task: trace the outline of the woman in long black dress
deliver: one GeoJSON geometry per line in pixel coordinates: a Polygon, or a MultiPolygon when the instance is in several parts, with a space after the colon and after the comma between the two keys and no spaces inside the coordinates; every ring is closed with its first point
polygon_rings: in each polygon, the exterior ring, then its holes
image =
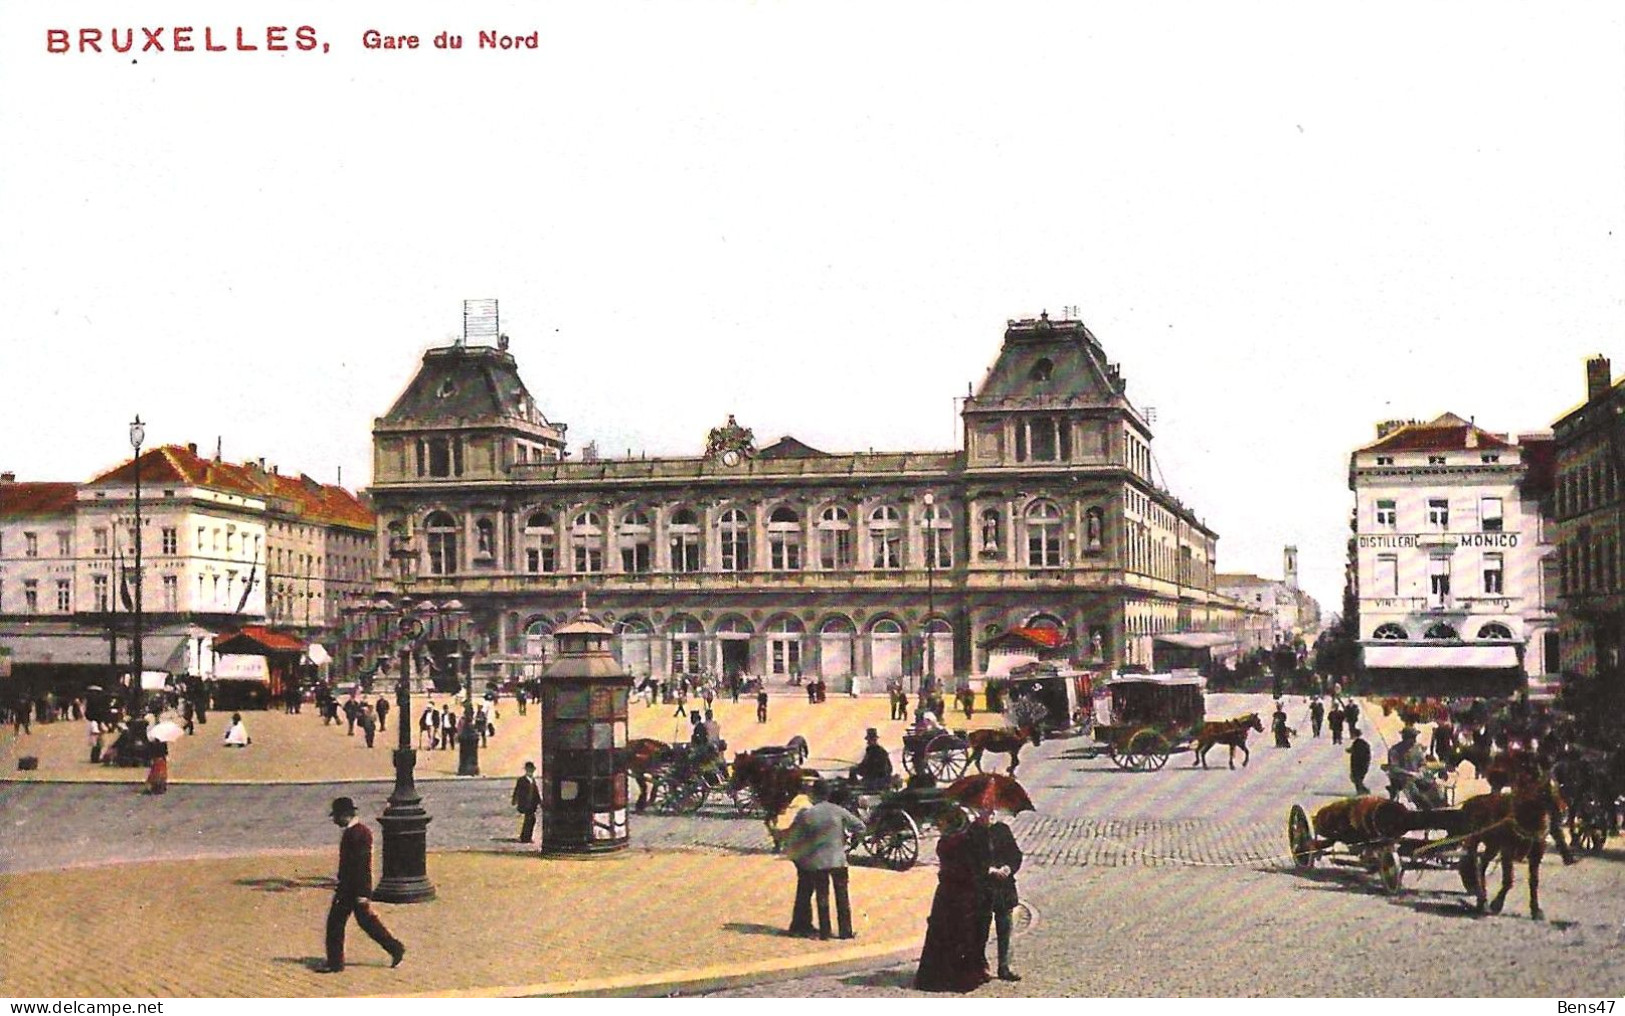
{"type": "Polygon", "coordinates": [[[927,932],[914,984],[917,990],[969,992],[990,980],[985,954],[985,940],[980,935],[978,880],[990,867],[986,836],[972,836],[967,816],[958,808],[946,811],[938,820],[943,833],[938,843],[939,881],[929,917],[927,932]]]}

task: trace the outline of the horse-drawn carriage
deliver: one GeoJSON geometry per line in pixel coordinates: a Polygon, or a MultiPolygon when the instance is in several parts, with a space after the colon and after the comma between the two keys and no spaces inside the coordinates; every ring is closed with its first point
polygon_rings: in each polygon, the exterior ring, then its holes
{"type": "MultiPolygon", "coordinates": [[[[730,796],[736,809],[742,814],[760,813],[754,783],[735,780],[726,755],[726,743],[716,746],[695,746],[688,743],[667,743],[645,738],[635,740],[628,745],[629,774],[640,788],[635,810],[641,811],[650,807],[665,813],[692,814],[704,807],[713,792],[730,796]]],[[[770,768],[796,768],[807,758],[809,751],[806,740],[797,734],[785,746],[765,746],[746,754],[759,758],[770,768]]]]}
{"type": "Polygon", "coordinates": [[[893,870],[908,870],[918,861],[922,839],[933,832],[943,811],[960,807],[945,796],[946,787],[908,787],[875,793],[863,793],[850,783],[840,783],[831,797],[865,821],[865,830],[848,837],[848,855],[864,853],[893,870]]]}
{"type": "Polygon", "coordinates": [[[970,747],[965,730],[928,729],[903,733],[902,742],[902,765],[905,772],[912,776],[918,773],[928,773],[939,782],[949,782],[964,774],[969,764],[970,747]]]}
{"type": "MultiPolygon", "coordinates": [[[[1377,875],[1384,890],[1392,895],[1401,891],[1407,874],[1428,870],[1456,870],[1465,891],[1476,896],[1478,911],[1486,909],[1486,869],[1498,855],[1503,863],[1502,888],[1488,908],[1498,914],[1512,883],[1512,863],[1526,859],[1530,869],[1530,909],[1534,919],[1542,916],[1538,900],[1538,869],[1548,833],[1552,833],[1566,864],[1575,860],[1561,836],[1562,798],[1547,772],[1532,768],[1517,775],[1510,793],[1479,794],[1454,807],[1416,807],[1374,795],[1339,799],[1316,810],[1312,821],[1300,804],[1288,810],[1287,839],[1295,866],[1306,870],[1323,858],[1335,865],[1362,868],[1377,875]]],[[[1442,791],[1411,790],[1407,783],[1405,793],[1418,803],[1438,800],[1442,791]]]]}
{"type": "Polygon", "coordinates": [[[1097,696],[1093,732],[1097,752],[1105,752],[1118,767],[1132,771],[1160,770],[1173,752],[1192,743],[1205,722],[1205,679],[1196,674],[1161,674],[1119,675],[1103,683],[1097,696]]]}

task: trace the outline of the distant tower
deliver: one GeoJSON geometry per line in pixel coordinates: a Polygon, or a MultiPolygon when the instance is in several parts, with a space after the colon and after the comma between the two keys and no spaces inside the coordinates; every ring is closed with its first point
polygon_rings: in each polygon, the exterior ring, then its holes
{"type": "Polygon", "coordinates": [[[1284,582],[1287,587],[1294,590],[1298,588],[1298,572],[1297,547],[1287,545],[1284,549],[1284,560],[1283,564],[1284,576],[1284,582]]]}

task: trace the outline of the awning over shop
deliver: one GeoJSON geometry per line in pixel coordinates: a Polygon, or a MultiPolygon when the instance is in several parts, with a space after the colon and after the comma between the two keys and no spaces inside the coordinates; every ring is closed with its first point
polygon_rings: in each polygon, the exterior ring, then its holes
{"type": "Polygon", "coordinates": [[[1510,669],[1519,667],[1516,645],[1510,644],[1478,645],[1426,645],[1401,644],[1397,645],[1368,645],[1362,648],[1365,667],[1376,669],[1510,669]]]}
{"type": "Polygon", "coordinates": [[[289,653],[299,655],[306,651],[307,644],[294,636],[262,626],[247,626],[237,631],[218,635],[214,639],[213,650],[219,654],[255,655],[260,656],[289,653]]]}
{"type": "Polygon", "coordinates": [[[269,683],[271,678],[268,658],[262,655],[231,655],[219,655],[215,662],[213,676],[216,681],[242,680],[269,683]]]}
{"type": "MultiPolygon", "coordinates": [[[[109,644],[106,634],[53,634],[19,636],[11,635],[0,636],[0,643],[10,649],[12,662],[17,665],[109,665],[109,644]]],[[[187,640],[184,635],[145,635],[142,640],[144,669],[183,673],[187,671],[187,640]]],[[[118,639],[116,665],[122,667],[129,665],[131,647],[128,638],[118,639]]]]}

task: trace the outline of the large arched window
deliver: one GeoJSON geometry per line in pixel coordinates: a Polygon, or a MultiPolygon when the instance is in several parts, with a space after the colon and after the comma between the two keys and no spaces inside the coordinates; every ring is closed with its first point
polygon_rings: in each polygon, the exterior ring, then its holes
{"type": "Polygon", "coordinates": [[[1386,623],[1375,629],[1372,637],[1377,640],[1405,640],[1409,638],[1408,633],[1400,625],[1392,623],[1386,623]]]}
{"type": "Polygon", "coordinates": [[[523,532],[525,565],[527,571],[531,573],[549,573],[557,571],[556,536],[556,525],[554,517],[548,511],[535,511],[526,520],[523,532]]]}
{"type": "Polygon", "coordinates": [[[751,527],[748,516],[742,510],[731,508],[722,514],[719,524],[722,565],[724,571],[740,572],[750,570],[750,547],[751,527]]]}
{"type": "Polygon", "coordinates": [[[1482,626],[1477,633],[1478,639],[1493,640],[1511,640],[1513,636],[1511,630],[1507,625],[1497,622],[1491,622],[1482,626]]]}
{"type": "Polygon", "coordinates": [[[1425,633],[1425,638],[1435,640],[1454,640],[1460,638],[1457,630],[1452,626],[1444,622],[1437,622],[1428,628],[1425,633]]]}
{"type": "Polygon", "coordinates": [[[640,509],[631,509],[622,516],[617,536],[621,554],[623,573],[640,574],[650,572],[652,565],[651,544],[651,528],[648,515],[640,509]]]}
{"type": "Polygon", "coordinates": [[[819,547],[819,567],[825,570],[849,570],[853,564],[853,546],[850,516],[844,508],[837,506],[823,508],[817,524],[819,547]]]}
{"type": "Polygon", "coordinates": [[[702,559],[701,529],[695,512],[686,508],[679,508],[672,514],[668,528],[669,532],[671,571],[681,573],[700,572],[702,559]]]}
{"type": "Polygon", "coordinates": [[[902,536],[901,515],[895,507],[885,505],[872,510],[869,519],[869,533],[871,553],[871,567],[878,570],[896,570],[902,568],[902,536]]]}
{"type": "Polygon", "coordinates": [[[577,514],[572,522],[570,533],[575,571],[579,573],[595,573],[603,571],[603,534],[601,517],[594,511],[588,510],[577,514]]]}
{"type": "Polygon", "coordinates": [[[430,574],[445,575],[454,573],[457,569],[457,523],[449,513],[438,511],[430,514],[425,521],[430,574]]]}
{"type": "Polygon", "coordinates": [[[1062,564],[1061,546],[1062,518],[1060,510],[1053,502],[1039,501],[1031,505],[1026,512],[1027,550],[1027,563],[1029,567],[1058,567],[1062,564]]]}
{"type": "Polygon", "coordinates": [[[530,622],[524,629],[524,656],[544,662],[553,657],[553,643],[552,626],[542,619],[537,619],[530,622]]]}
{"type": "Polygon", "coordinates": [[[951,515],[947,507],[940,504],[933,503],[925,505],[923,514],[925,529],[925,551],[926,561],[929,568],[952,568],[952,526],[951,515]]]}
{"type": "Polygon", "coordinates": [[[801,569],[801,525],[799,516],[791,507],[780,505],[771,513],[768,527],[768,535],[770,558],[770,568],[777,571],[796,570],[801,569]]]}
{"type": "Polygon", "coordinates": [[[769,671],[775,675],[791,675],[800,673],[802,664],[802,651],[805,629],[801,621],[792,615],[782,615],[767,624],[767,645],[769,656],[769,671]]]}

